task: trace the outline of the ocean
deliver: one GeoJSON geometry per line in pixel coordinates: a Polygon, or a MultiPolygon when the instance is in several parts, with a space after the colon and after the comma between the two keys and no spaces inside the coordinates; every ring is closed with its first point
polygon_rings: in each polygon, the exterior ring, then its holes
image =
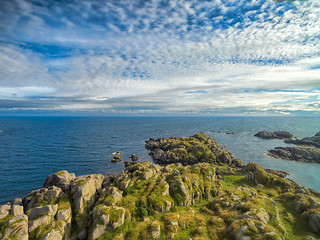
{"type": "Polygon", "coordinates": [[[307,187],[320,191],[320,164],[297,162],[272,158],[266,155],[267,150],[279,146],[290,146],[281,140],[265,140],[252,136],[260,130],[270,131],[285,130],[290,132],[298,138],[312,136],[320,130],[320,117],[315,117],[0,117],[0,205],[17,197],[23,197],[31,191],[42,187],[47,175],[64,169],[77,175],[97,173],[118,173],[124,169],[124,161],[128,161],[130,155],[134,153],[140,157],[140,161],[152,161],[144,147],[144,141],[151,138],[178,136],[190,136],[198,132],[203,132],[211,137],[215,137],[220,145],[224,146],[236,157],[246,162],[256,162],[264,167],[291,172],[289,178],[307,187]],[[111,153],[121,150],[123,161],[117,163],[110,163],[111,153]],[[226,132],[234,132],[233,136],[224,134],[226,132]],[[222,133],[212,132],[221,131],[222,133]]]}

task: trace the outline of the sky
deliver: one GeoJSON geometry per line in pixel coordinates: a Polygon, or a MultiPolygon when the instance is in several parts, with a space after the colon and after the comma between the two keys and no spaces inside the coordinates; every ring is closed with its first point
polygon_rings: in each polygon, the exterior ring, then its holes
{"type": "Polygon", "coordinates": [[[303,115],[320,116],[320,0],[283,1],[265,0],[175,0],[0,0],[0,115],[220,115],[303,115]]]}

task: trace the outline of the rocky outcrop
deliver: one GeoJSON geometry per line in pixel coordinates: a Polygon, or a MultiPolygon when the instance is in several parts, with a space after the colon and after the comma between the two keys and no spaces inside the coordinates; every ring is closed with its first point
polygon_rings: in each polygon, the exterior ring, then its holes
{"type": "Polygon", "coordinates": [[[276,131],[272,132],[264,131],[259,131],[259,132],[254,135],[254,136],[265,139],[289,139],[293,138],[293,136],[290,132],[284,131],[276,131]]]}
{"type": "Polygon", "coordinates": [[[273,157],[278,158],[290,160],[305,162],[311,162],[320,163],[320,149],[315,148],[295,147],[277,147],[269,151],[269,155],[273,157]]]}
{"type": "Polygon", "coordinates": [[[222,147],[219,146],[215,138],[211,138],[201,132],[192,136],[179,138],[175,137],[167,138],[151,139],[147,140],[145,145],[148,150],[150,150],[150,155],[156,163],[163,164],[176,163],[180,163],[184,165],[191,165],[200,162],[208,162],[218,164],[227,164],[231,166],[243,166],[242,161],[233,157],[231,153],[227,151],[222,147]]]}
{"type": "MultiPolygon", "coordinates": [[[[77,177],[65,171],[50,175],[42,188],[31,192],[24,199],[18,198],[0,207],[0,239],[39,239],[43,240],[82,239],[206,239],[294,239],[298,237],[317,239],[320,235],[320,193],[297,184],[284,178],[287,174],[281,171],[267,170],[255,163],[250,163],[244,166],[242,162],[234,165],[235,160],[223,148],[211,149],[213,142],[201,134],[182,140],[186,146],[186,151],[194,157],[199,157],[198,162],[185,166],[180,162],[164,165],[159,165],[148,162],[131,162],[121,174],[115,175],[94,174],[77,177]],[[211,162],[199,155],[193,153],[195,147],[207,147],[215,157],[211,162]]],[[[182,139],[171,139],[161,139],[159,143],[164,144],[169,151],[175,152],[176,144],[182,139]]]]}
{"type": "Polygon", "coordinates": [[[75,216],[76,227],[74,227],[73,232],[73,237],[80,239],[87,239],[90,221],[90,212],[94,207],[96,201],[101,191],[102,184],[104,179],[103,175],[99,174],[92,175],[88,175],[79,177],[72,181],[70,185],[70,195],[73,202],[73,208],[75,216]]]}
{"type": "Polygon", "coordinates": [[[48,176],[44,184],[44,188],[47,188],[51,186],[55,186],[60,188],[63,190],[61,191],[68,192],[70,189],[70,182],[74,180],[75,178],[75,174],[71,173],[71,174],[69,173],[65,170],[58,172],[48,176]]]}

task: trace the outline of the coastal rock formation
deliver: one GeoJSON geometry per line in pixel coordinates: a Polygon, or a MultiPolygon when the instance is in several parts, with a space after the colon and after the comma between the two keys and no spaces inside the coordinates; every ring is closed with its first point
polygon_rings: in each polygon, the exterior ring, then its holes
{"type": "Polygon", "coordinates": [[[230,157],[231,161],[224,161],[222,156],[226,151],[217,145],[213,139],[207,139],[202,133],[182,140],[178,138],[155,141],[161,145],[165,143],[166,149],[175,153],[176,143],[182,141],[189,156],[200,159],[190,166],[184,161],[161,166],[148,162],[135,162],[128,165],[124,171],[116,176],[96,174],[76,177],[63,170],[48,177],[43,188],[31,192],[24,199],[16,198],[10,203],[0,206],[0,239],[55,239],[122,239],[242,239],[318,239],[320,235],[320,193],[303,187],[285,178],[286,173],[279,171],[265,169],[253,162],[243,166],[233,164],[234,159],[230,157]],[[212,159],[194,154],[194,146],[208,152],[212,159]],[[202,141],[197,140],[200,134],[202,141]]]}
{"type": "Polygon", "coordinates": [[[189,165],[194,164],[200,162],[208,162],[218,164],[224,164],[237,166],[242,167],[243,165],[242,161],[233,157],[231,153],[227,151],[222,147],[219,146],[215,138],[211,138],[201,132],[189,137],[184,137],[180,138],[174,137],[163,139],[164,138],[155,139],[151,139],[147,140],[145,145],[148,150],[150,150],[150,155],[156,163],[162,164],[175,163],[180,163],[184,165],[189,165]]]}
{"type": "Polygon", "coordinates": [[[254,135],[254,136],[265,139],[289,139],[293,138],[293,136],[290,132],[284,131],[276,131],[272,132],[264,131],[259,131],[259,132],[254,135]]]}
{"type": "Polygon", "coordinates": [[[319,132],[312,137],[307,137],[300,139],[289,139],[285,140],[286,143],[290,143],[294,144],[299,145],[313,146],[319,148],[320,148],[320,132],[319,132]]]}
{"type": "Polygon", "coordinates": [[[320,149],[315,148],[295,147],[276,147],[276,148],[269,150],[269,155],[273,157],[278,158],[290,160],[306,162],[311,162],[320,163],[320,149]]]}

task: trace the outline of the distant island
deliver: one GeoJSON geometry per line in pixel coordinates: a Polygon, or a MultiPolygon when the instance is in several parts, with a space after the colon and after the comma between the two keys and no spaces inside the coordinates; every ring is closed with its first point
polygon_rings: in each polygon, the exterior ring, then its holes
{"type": "Polygon", "coordinates": [[[265,139],[289,139],[293,138],[293,136],[290,132],[284,131],[277,131],[271,132],[265,131],[261,131],[257,133],[254,136],[265,139]]]}
{"type": "Polygon", "coordinates": [[[198,133],[192,136],[181,138],[177,137],[146,140],[146,147],[156,163],[131,161],[119,175],[108,175],[94,174],[76,177],[75,175],[64,170],[48,176],[42,188],[33,191],[23,198],[18,198],[0,207],[0,239],[39,239],[43,240],[74,239],[232,239],[240,240],[271,239],[318,239],[320,235],[320,193],[299,185],[285,177],[287,173],[275,170],[268,170],[254,163],[245,164],[239,159],[234,158],[232,154],[218,145],[217,141],[203,133],[198,133]]]}
{"type": "Polygon", "coordinates": [[[311,146],[313,148],[307,147],[277,147],[268,151],[268,155],[275,158],[305,162],[309,162],[320,163],[320,132],[316,133],[313,137],[308,137],[300,139],[296,138],[290,133],[286,131],[277,131],[273,132],[261,131],[254,135],[255,136],[260,138],[269,139],[283,139],[285,143],[290,143],[298,145],[311,146]]]}

